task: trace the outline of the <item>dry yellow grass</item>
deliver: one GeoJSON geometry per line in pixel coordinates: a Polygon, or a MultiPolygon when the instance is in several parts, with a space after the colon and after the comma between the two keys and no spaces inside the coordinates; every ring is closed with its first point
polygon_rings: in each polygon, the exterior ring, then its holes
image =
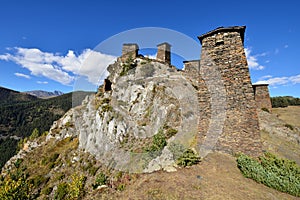
{"type": "Polygon", "coordinates": [[[275,115],[276,113],[280,119],[284,121],[288,124],[292,124],[291,125],[300,127],[300,106],[289,106],[285,108],[273,108],[272,111],[275,115]]]}
{"type": "Polygon", "coordinates": [[[155,173],[141,175],[141,177],[126,187],[125,191],[112,193],[98,193],[92,197],[88,197],[85,199],[124,199],[137,200],[141,199],[152,200],[191,200],[195,199],[216,200],[251,200],[255,199],[260,200],[294,200],[299,199],[288,194],[282,193],[244,177],[240,172],[236,165],[237,165],[234,157],[226,154],[218,153],[212,153],[205,158],[200,164],[188,168],[180,169],[176,172],[170,173],[160,171],[155,173]]]}

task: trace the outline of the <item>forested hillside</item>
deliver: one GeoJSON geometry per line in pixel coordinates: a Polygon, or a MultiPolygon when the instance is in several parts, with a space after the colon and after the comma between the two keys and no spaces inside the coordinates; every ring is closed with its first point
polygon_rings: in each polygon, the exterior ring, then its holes
{"type": "Polygon", "coordinates": [[[274,108],[283,107],[292,106],[296,106],[300,105],[300,98],[296,98],[291,96],[280,96],[276,97],[271,97],[271,101],[273,109],[274,108]]]}
{"type": "Polygon", "coordinates": [[[9,105],[14,103],[18,103],[31,101],[38,100],[38,98],[34,96],[25,93],[21,93],[17,91],[11,90],[6,88],[0,87],[0,105],[1,107],[5,105],[9,105]]]}
{"type": "Polygon", "coordinates": [[[16,147],[19,139],[22,139],[31,135],[32,132],[36,127],[40,134],[41,134],[49,129],[54,121],[58,119],[67,111],[72,107],[72,97],[76,96],[76,101],[78,105],[88,93],[84,92],[79,92],[64,94],[64,95],[48,99],[41,99],[25,94],[3,88],[0,88],[0,156],[0,168],[2,168],[3,164],[12,156],[16,153],[16,147]]]}

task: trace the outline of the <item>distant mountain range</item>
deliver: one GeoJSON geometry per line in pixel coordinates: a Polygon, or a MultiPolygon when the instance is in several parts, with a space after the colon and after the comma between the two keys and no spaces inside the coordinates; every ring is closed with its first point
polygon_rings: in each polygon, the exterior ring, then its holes
{"type": "Polygon", "coordinates": [[[52,92],[40,90],[35,90],[31,91],[27,91],[23,93],[29,94],[33,96],[35,96],[39,98],[49,98],[63,95],[64,93],[60,91],[56,91],[56,90],[52,92]]]}

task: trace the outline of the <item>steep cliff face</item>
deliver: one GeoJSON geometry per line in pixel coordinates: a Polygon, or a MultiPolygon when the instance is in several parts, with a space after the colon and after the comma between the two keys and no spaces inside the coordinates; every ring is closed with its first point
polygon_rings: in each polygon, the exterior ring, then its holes
{"type": "Polygon", "coordinates": [[[100,91],[95,95],[88,96],[83,102],[81,106],[71,110],[66,116],[55,124],[51,129],[48,139],[55,137],[62,138],[73,135],[78,135],[80,148],[90,153],[105,164],[118,170],[134,172],[150,172],[162,169],[171,170],[177,157],[187,148],[196,147],[197,122],[199,110],[197,100],[197,93],[194,87],[174,68],[156,61],[140,58],[125,63],[117,62],[108,67],[110,74],[109,78],[111,85],[111,91],[100,91]]]}

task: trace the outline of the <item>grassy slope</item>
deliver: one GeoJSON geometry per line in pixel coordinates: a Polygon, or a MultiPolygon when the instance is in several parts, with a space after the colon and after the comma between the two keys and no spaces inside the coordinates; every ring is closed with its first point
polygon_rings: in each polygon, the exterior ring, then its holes
{"type": "Polygon", "coordinates": [[[278,117],[284,121],[285,121],[289,124],[300,127],[300,106],[287,106],[289,107],[281,108],[273,108],[272,111],[273,113],[278,115],[278,117]]]}
{"type": "Polygon", "coordinates": [[[267,127],[262,129],[261,133],[263,144],[263,148],[268,151],[279,156],[294,160],[300,165],[300,150],[299,143],[291,135],[296,135],[300,136],[300,131],[299,127],[294,126],[294,130],[291,130],[284,125],[288,124],[292,124],[292,121],[300,121],[300,114],[294,111],[300,110],[300,107],[294,107],[282,108],[277,108],[273,110],[273,114],[265,113],[267,112],[262,112],[259,114],[261,123],[263,123],[261,127],[267,127]],[[285,110],[290,110],[289,115],[285,110]]]}

